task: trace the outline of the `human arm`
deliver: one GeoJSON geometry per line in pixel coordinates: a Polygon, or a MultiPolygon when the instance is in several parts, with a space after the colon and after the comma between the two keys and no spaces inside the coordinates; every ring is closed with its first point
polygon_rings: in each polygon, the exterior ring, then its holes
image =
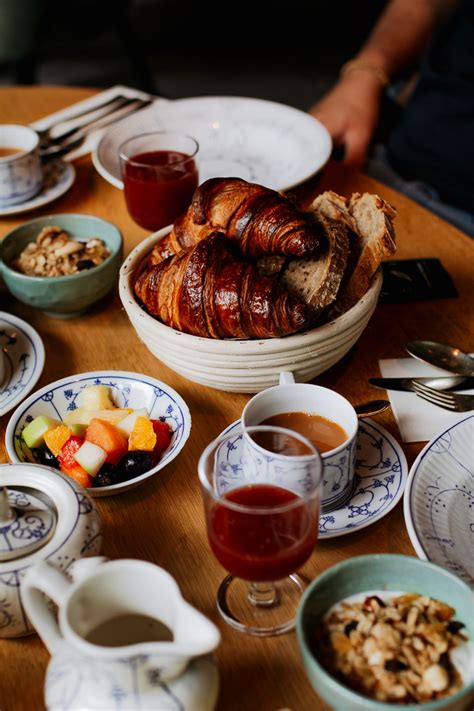
{"type": "Polygon", "coordinates": [[[316,104],[310,109],[310,113],[326,125],[336,146],[345,145],[344,163],[358,167],[363,165],[371,138],[377,125],[384,86],[383,77],[391,78],[410,65],[423,51],[440,19],[453,5],[453,0],[390,0],[367,40],[355,58],[356,62],[343,72],[335,86],[316,104]]]}

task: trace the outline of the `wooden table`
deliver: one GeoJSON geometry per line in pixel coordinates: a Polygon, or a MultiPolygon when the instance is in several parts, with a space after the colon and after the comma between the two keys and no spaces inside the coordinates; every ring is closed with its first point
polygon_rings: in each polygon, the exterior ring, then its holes
{"type": "MultiPolygon", "coordinates": [[[[193,417],[192,435],[182,453],[159,476],[122,495],[96,500],[103,523],[104,541],[103,553],[111,558],[128,557],[141,558],[162,566],[175,577],[186,599],[217,623],[223,635],[217,656],[221,677],[221,688],[218,709],[228,711],[290,709],[294,711],[328,708],[315,694],[305,677],[294,633],[277,638],[253,639],[230,629],[220,620],[215,607],[215,593],[224,573],[208,549],[196,468],[200,452],[225,426],[237,419],[250,396],[212,390],[188,381],[161,364],[138,339],[115,293],[83,317],[68,321],[52,319],[0,291],[1,308],[30,322],[42,336],[46,351],[46,365],[37,388],[71,374],[103,368],[130,369],[154,376],[172,385],[188,403],[193,417]]],[[[380,305],[360,340],[342,361],[314,382],[333,388],[356,403],[382,395],[367,384],[368,377],[379,375],[378,359],[405,356],[404,345],[409,339],[421,338],[451,342],[472,351],[473,316],[469,309],[473,302],[473,244],[469,238],[413,202],[369,178],[330,163],[320,179],[305,187],[306,196],[330,187],[343,194],[364,190],[378,193],[397,207],[398,258],[439,257],[453,278],[460,297],[405,305],[380,305]]],[[[84,212],[112,220],[123,231],[126,255],[146,234],[128,217],[122,193],[97,174],[88,156],[76,161],[77,179],[69,192],[57,201],[33,213],[0,219],[0,238],[12,228],[33,217],[56,212],[84,212]]],[[[43,681],[49,654],[39,639],[34,636],[16,640],[0,640],[0,711],[43,710],[43,681]]],[[[335,563],[359,554],[386,552],[414,555],[405,527],[401,501],[386,517],[355,534],[320,542],[302,572],[312,579],[335,563]]],[[[0,89],[0,122],[27,123],[93,94],[92,90],[48,87],[20,88],[0,89]]],[[[399,440],[400,436],[390,410],[377,419],[399,440]]],[[[9,413],[0,419],[0,462],[9,461],[3,445],[9,413]]],[[[410,465],[423,443],[403,445],[410,465]]]]}

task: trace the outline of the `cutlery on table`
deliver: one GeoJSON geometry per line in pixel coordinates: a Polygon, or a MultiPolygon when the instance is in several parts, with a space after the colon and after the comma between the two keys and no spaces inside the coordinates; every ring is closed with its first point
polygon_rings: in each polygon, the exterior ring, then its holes
{"type": "Polygon", "coordinates": [[[375,387],[387,390],[403,391],[414,392],[413,383],[418,382],[440,391],[451,390],[467,390],[474,386],[474,378],[452,375],[454,376],[412,377],[393,377],[369,378],[368,383],[375,387]]]}
{"type": "Polygon", "coordinates": [[[406,346],[407,352],[412,356],[422,361],[450,372],[470,377],[474,377],[474,357],[452,346],[431,341],[416,340],[409,342],[406,346]]]}
{"type": "Polygon", "coordinates": [[[373,416],[379,414],[383,412],[390,407],[390,402],[387,400],[373,400],[353,406],[355,410],[358,418],[373,416]]]}
{"type": "Polygon", "coordinates": [[[435,405],[453,412],[467,412],[474,409],[474,395],[466,394],[461,394],[436,390],[414,380],[413,385],[413,390],[419,397],[435,405]]]}
{"type": "Polygon", "coordinates": [[[40,137],[41,144],[46,144],[51,140],[58,140],[63,139],[72,134],[74,130],[84,127],[93,121],[106,116],[123,107],[137,100],[137,97],[129,97],[121,95],[116,95],[103,102],[77,112],[70,116],[56,120],[44,129],[34,129],[40,137]]]}
{"type": "Polygon", "coordinates": [[[51,138],[47,143],[40,146],[40,156],[44,160],[56,159],[64,155],[81,146],[90,133],[95,130],[105,127],[130,115],[148,106],[153,103],[154,99],[147,100],[135,99],[118,109],[116,109],[111,113],[87,123],[67,133],[66,137],[63,135],[57,139],[51,138]]]}

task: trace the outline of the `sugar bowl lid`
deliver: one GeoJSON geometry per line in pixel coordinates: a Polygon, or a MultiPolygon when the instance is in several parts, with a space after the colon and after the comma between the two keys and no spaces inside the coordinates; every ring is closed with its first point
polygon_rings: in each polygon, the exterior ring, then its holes
{"type": "MultiPolygon", "coordinates": [[[[44,560],[64,546],[67,555],[76,537],[80,540],[84,551],[78,555],[89,555],[100,546],[101,536],[101,525],[94,505],[86,490],[71,478],[50,467],[31,463],[0,464],[0,573],[11,570],[11,563],[23,570],[36,560],[38,555],[44,560]]],[[[79,554],[75,550],[74,558],[79,554]]]]}
{"type": "Polygon", "coordinates": [[[57,515],[52,501],[46,496],[40,498],[35,490],[17,489],[8,489],[0,484],[0,563],[28,555],[42,547],[49,541],[55,530],[57,521],[57,515]]]}

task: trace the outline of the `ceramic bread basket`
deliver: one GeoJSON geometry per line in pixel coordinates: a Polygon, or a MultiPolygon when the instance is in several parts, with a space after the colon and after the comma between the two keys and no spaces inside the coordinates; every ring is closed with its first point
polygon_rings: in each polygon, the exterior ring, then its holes
{"type": "Polygon", "coordinates": [[[145,312],[136,299],[133,288],[134,282],[144,267],[146,259],[153,248],[171,229],[167,227],[153,234],[138,245],[128,256],[121,267],[119,281],[119,294],[128,316],[140,339],[155,356],[169,367],[190,380],[215,389],[235,392],[254,393],[278,384],[281,370],[292,371],[297,382],[307,382],[325,371],[339,361],[356,342],[364,330],[375,309],[382,284],[382,274],[379,268],[366,294],[348,311],[332,321],[310,330],[281,338],[246,340],[221,340],[194,336],[172,329],[145,312]]]}

